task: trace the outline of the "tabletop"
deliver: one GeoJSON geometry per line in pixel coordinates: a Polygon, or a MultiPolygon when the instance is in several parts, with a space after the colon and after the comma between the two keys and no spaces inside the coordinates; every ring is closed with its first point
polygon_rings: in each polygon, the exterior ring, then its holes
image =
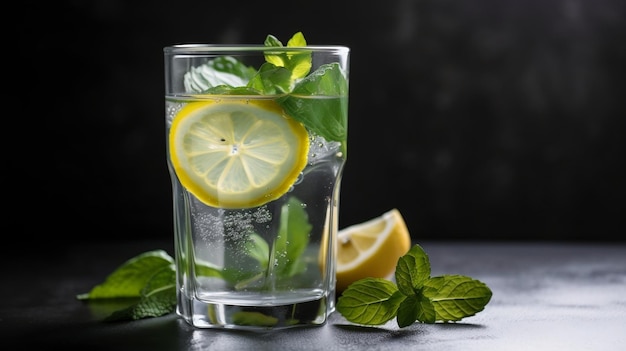
{"type": "Polygon", "coordinates": [[[611,350],[626,350],[626,243],[504,242],[419,242],[431,259],[432,276],[447,274],[463,274],[482,281],[492,289],[493,297],[482,312],[455,323],[416,324],[400,329],[394,319],[383,326],[369,327],[353,325],[335,311],[324,326],[259,333],[222,330],[194,329],[174,314],[129,322],[105,323],[91,304],[76,299],[76,295],[88,291],[126,260],[142,252],[157,249],[173,252],[171,243],[158,241],[78,244],[61,250],[43,250],[21,259],[6,259],[2,269],[3,282],[0,292],[0,341],[14,349],[60,348],[66,350],[311,350],[481,350],[611,350]]]}

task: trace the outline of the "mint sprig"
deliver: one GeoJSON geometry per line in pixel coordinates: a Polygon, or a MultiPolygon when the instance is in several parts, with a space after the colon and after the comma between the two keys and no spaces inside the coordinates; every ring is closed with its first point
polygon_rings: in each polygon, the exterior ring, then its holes
{"type": "MultiPolygon", "coordinates": [[[[291,117],[304,125],[312,132],[330,141],[334,141],[343,143],[342,152],[346,153],[348,104],[348,82],[346,74],[338,62],[323,64],[311,73],[313,53],[305,49],[296,51],[285,50],[282,42],[272,35],[268,35],[264,43],[267,50],[264,55],[266,61],[257,69],[246,65],[234,57],[228,56],[213,59],[197,67],[193,67],[184,75],[184,84],[187,92],[196,94],[231,95],[277,95],[276,101],[291,117]],[[325,96],[320,99],[310,98],[314,96],[325,96]]],[[[297,31],[287,43],[286,48],[293,47],[305,48],[307,43],[302,33],[297,31]]]]}
{"type": "Polygon", "coordinates": [[[106,321],[135,320],[145,318],[162,316],[175,311],[176,301],[176,284],[174,259],[163,250],[153,250],[138,255],[126,261],[105,278],[104,282],[95,286],[87,293],[80,294],[76,296],[79,300],[99,302],[106,301],[127,301],[122,308],[114,312],[104,320],[106,321]]]}
{"type": "Polygon", "coordinates": [[[492,291],[482,282],[463,275],[446,275],[435,277],[430,276],[431,270],[430,263],[427,255],[421,246],[415,244],[407,254],[399,259],[396,267],[395,276],[396,283],[380,278],[365,278],[351,284],[339,297],[336,308],[348,321],[358,324],[371,326],[384,324],[395,317],[400,328],[404,328],[416,322],[429,323],[458,321],[482,311],[492,297],[492,291]]]}

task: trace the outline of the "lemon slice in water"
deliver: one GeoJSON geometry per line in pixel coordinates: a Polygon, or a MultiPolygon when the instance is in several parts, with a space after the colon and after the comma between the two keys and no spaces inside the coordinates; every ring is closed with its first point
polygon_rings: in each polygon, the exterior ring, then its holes
{"type": "Polygon", "coordinates": [[[201,201],[209,206],[233,209],[256,207],[278,198],[287,192],[296,181],[306,164],[309,146],[308,132],[301,124],[285,114],[281,108],[272,100],[262,100],[242,99],[231,100],[190,102],[178,112],[171,125],[169,136],[169,149],[171,162],[177,176],[183,186],[201,201]]]}

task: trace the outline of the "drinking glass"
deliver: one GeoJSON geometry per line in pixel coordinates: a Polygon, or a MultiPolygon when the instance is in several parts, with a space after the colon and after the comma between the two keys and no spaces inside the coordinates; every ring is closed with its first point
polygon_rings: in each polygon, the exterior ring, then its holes
{"type": "Polygon", "coordinates": [[[167,162],[172,184],[177,292],[177,313],[194,327],[258,330],[279,329],[300,326],[323,325],[335,308],[335,245],[338,222],[341,178],[347,155],[347,135],[349,48],[342,46],[281,46],[185,44],[165,47],[165,106],[167,162]]]}

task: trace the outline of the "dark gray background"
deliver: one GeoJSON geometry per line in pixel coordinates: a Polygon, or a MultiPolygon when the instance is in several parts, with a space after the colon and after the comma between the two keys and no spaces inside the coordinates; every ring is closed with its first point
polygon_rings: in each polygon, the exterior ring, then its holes
{"type": "Polygon", "coordinates": [[[625,159],[626,143],[626,3],[619,0],[479,0],[475,1],[415,0],[302,2],[290,1],[65,1],[20,4],[26,8],[15,12],[19,24],[4,31],[18,39],[4,41],[10,79],[10,104],[15,112],[3,115],[8,121],[4,143],[9,155],[6,167],[11,180],[9,222],[22,224],[10,230],[19,239],[50,245],[76,236],[82,240],[161,238],[172,237],[171,189],[165,159],[163,80],[163,46],[185,42],[236,43],[262,43],[268,33],[286,42],[293,33],[302,31],[310,44],[341,44],[351,47],[349,154],[342,185],[340,228],[369,219],[397,206],[404,216],[414,239],[577,240],[624,240],[626,206],[625,159]]]}

